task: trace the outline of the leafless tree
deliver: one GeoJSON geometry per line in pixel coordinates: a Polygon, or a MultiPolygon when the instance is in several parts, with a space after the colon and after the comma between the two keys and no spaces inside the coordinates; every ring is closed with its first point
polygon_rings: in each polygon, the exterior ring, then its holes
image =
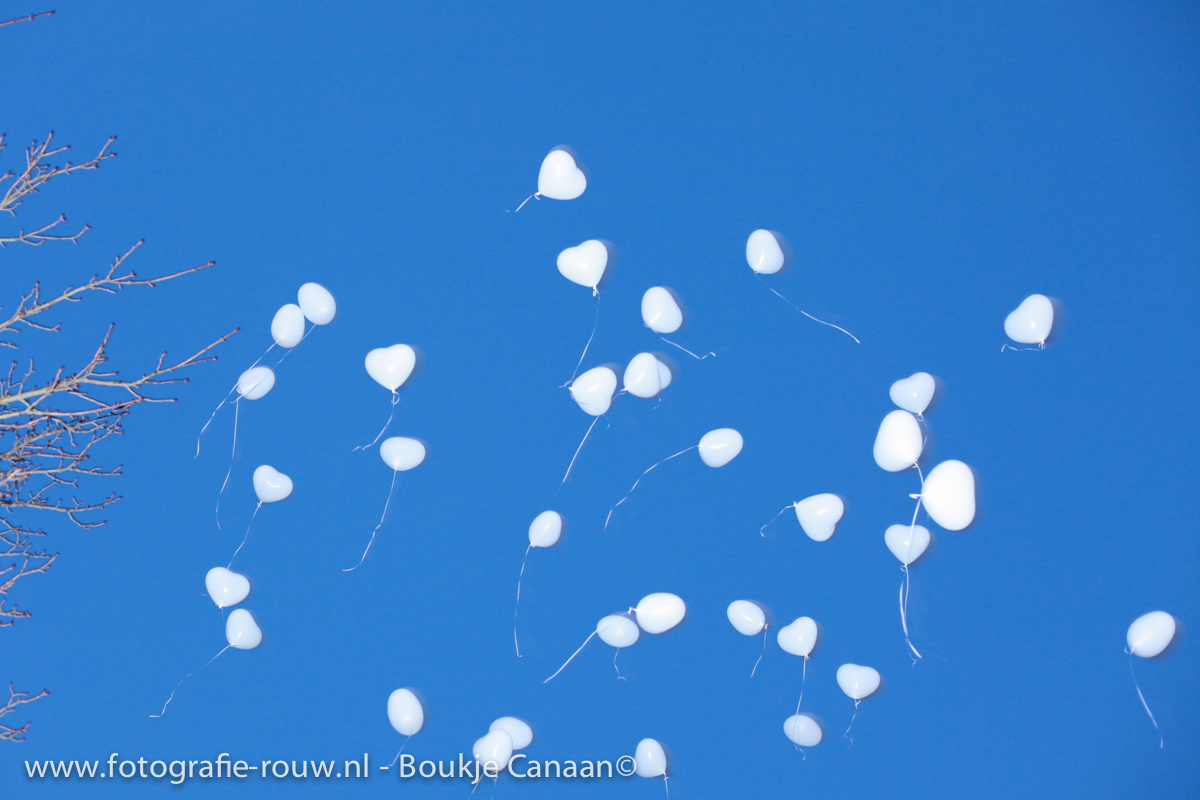
{"type": "MultiPolygon", "coordinates": [[[[172,361],[162,352],[153,368],[135,377],[124,377],[108,366],[107,347],[114,327],[110,325],[87,362],[76,369],[60,367],[51,374],[39,376],[32,362],[12,362],[6,374],[0,372],[0,627],[7,627],[31,615],[8,596],[21,579],[47,572],[60,554],[45,547],[46,532],[37,522],[38,517],[64,519],[84,530],[104,524],[95,514],[121,498],[116,494],[82,499],[79,494],[79,478],[119,476],[121,467],[109,468],[93,464],[93,448],[105,439],[121,433],[123,420],[138,404],[175,401],[156,389],[188,380],[177,375],[182,369],[216,359],[209,352],[237,331],[230,332],[184,360],[172,361]]],[[[140,279],[126,264],[142,244],[140,240],[111,263],[105,272],[46,299],[36,282],[7,318],[0,319],[0,347],[16,348],[20,332],[58,332],[61,326],[49,322],[45,314],[60,304],[80,302],[93,292],[116,293],[126,287],[151,286],[209,268],[213,262],[150,279],[140,279]]],[[[16,216],[17,208],[52,179],[95,168],[113,156],[111,137],[94,157],[79,164],[51,162],[70,148],[52,146],[53,132],[42,143],[35,141],[25,152],[25,168],[18,173],[10,170],[0,177],[0,211],[16,216]]],[[[57,227],[67,218],[60,214],[56,220],[8,235],[0,232],[0,246],[17,243],[39,246],[49,242],[76,241],[90,229],[87,225],[72,235],[58,234],[57,227]]],[[[10,699],[0,707],[0,718],[50,694],[16,691],[10,683],[10,699]]],[[[23,741],[29,725],[14,728],[0,723],[0,740],[23,741]]],[[[5,138],[0,134],[0,152],[5,138]]]]}

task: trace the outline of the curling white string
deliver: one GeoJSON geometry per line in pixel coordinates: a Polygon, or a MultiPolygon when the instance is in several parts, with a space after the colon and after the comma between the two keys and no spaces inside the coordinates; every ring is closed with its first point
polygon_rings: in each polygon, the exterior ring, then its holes
{"type": "Polygon", "coordinates": [[[1160,750],[1164,747],[1163,737],[1155,719],[1146,702],[1135,675],[1132,660],[1133,652],[1126,647],[1125,651],[1129,656],[1130,671],[1140,700],[1146,712],[1154,725],[1156,732],[1160,732],[1160,750]]]}
{"type": "Polygon", "coordinates": [[[796,507],[795,503],[786,506],[774,516],[772,520],[760,528],[760,536],[765,537],[764,529],[772,524],[785,512],[790,509],[796,507]]]}
{"type": "Polygon", "coordinates": [[[393,761],[389,766],[394,766],[396,762],[402,753],[408,742],[411,738],[410,734],[406,739],[393,761]]]}
{"type": "Polygon", "coordinates": [[[586,645],[598,632],[598,630],[594,630],[585,641],[559,669],[552,675],[543,681],[543,683],[547,683],[559,674],[578,654],[586,645]]]}
{"type": "Polygon", "coordinates": [[[844,734],[844,738],[847,738],[850,742],[850,747],[854,743],[852,738],[848,736],[850,730],[856,717],[858,708],[861,701],[857,698],[855,701],[855,708],[854,713],[850,722],[844,734]]]}
{"type": "Polygon", "coordinates": [[[168,699],[159,714],[155,715],[150,715],[151,718],[160,718],[165,712],[168,705],[173,699],[174,695],[183,682],[202,669],[212,663],[218,657],[233,645],[228,645],[205,663],[205,664],[189,673],[182,679],[172,691],[168,699]]]}
{"type": "Polygon", "coordinates": [[[716,353],[711,351],[703,356],[699,356],[686,348],[676,343],[666,339],[662,334],[658,334],[663,341],[674,346],[698,360],[703,360],[709,357],[716,357],[716,353]]]}
{"type": "Polygon", "coordinates": [[[390,501],[394,491],[394,487],[398,470],[394,470],[390,490],[379,523],[375,526],[368,544],[359,561],[354,567],[342,570],[344,572],[356,570],[363,562],[376,536],[379,527],[383,524],[390,501]]]}
{"type": "Polygon", "coordinates": [[[761,661],[762,658],[765,653],[765,649],[768,625],[764,624],[763,633],[763,643],[762,650],[752,670],[751,677],[754,677],[757,667],[761,661]]]}
{"type": "Polygon", "coordinates": [[[596,416],[585,434],[573,456],[566,472],[560,484],[560,489],[564,485],[575,462],[593,428],[600,417],[596,416]]]}
{"type": "Polygon", "coordinates": [[[261,507],[263,501],[260,501],[256,507],[248,526],[243,540],[231,558],[229,563],[227,569],[231,568],[233,562],[237,555],[248,540],[248,536],[253,521],[256,516],[257,512],[261,507]]]}
{"type": "MultiPolygon", "coordinates": [[[[905,562],[902,567],[905,574],[905,579],[900,588],[900,610],[902,622],[902,626],[905,636],[906,643],[918,660],[922,657],[910,640],[907,622],[907,607],[910,583],[909,562],[915,530],[915,525],[922,499],[918,495],[917,503],[910,526],[910,533],[907,545],[905,562]]],[[[917,660],[913,660],[914,667],[917,660]]]]}
{"type": "Polygon", "coordinates": [[[387,421],[383,427],[372,442],[366,445],[358,446],[354,447],[352,451],[364,450],[369,448],[376,444],[390,425],[393,419],[395,407],[399,401],[399,396],[396,390],[392,390],[391,409],[387,421]]]}
{"type": "Polygon", "coordinates": [[[645,475],[663,463],[699,447],[699,445],[694,445],[667,457],[656,463],[643,472],[635,482],[627,494],[613,506],[608,515],[604,527],[605,532],[615,509],[625,501],[632,493],[645,475]]]}
{"type": "Polygon", "coordinates": [[[517,635],[517,616],[519,608],[521,581],[526,564],[528,555],[532,546],[532,541],[527,548],[522,563],[517,585],[516,604],[514,610],[513,626],[514,642],[517,656],[521,657],[517,635]]]}
{"type": "Polygon", "coordinates": [[[579,369],[594,338],[598,326],[599,304],[599,296],[598,291],[594,287],[593,292],[596,299],[596,308],[593,329],[572,375],[570,379],[565,383],[559,386],[559,388],[566,388],[570,386],[576,378],[579,369]]]}
{"type": "Polygon", "coordinates": [[[810,319],[819,323],[836,329],[844,333],[851,338],[857,343],[861,344],[860,340],[843,328],[834,324],[826,322],[815,317],[801,309],[773,288],[766,284],[758,273],[755,274],[761,284],[790,305],[797,311],[810,319]]]}

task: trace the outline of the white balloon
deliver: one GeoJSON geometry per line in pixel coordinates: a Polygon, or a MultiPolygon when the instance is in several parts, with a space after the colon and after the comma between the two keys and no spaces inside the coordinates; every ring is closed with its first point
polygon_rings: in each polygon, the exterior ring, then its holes
{"type": "Polygon", "coordinates": [[[300,307],[294,304],[286,304],[276,312],[271,325],[271,335],[278,346],[289,349],[298,345],[303,338],[305,325],[305,317],[300,307]]]}
{"type": "Polygon", "coordinates": [[[933,521],[947,530],[956,531],[966,528],[973,520],[976,508],[974,474],[965,463],[955,460],[948,460],[937,465],[926,477],[921,494],[926,509],[933,521]]]}
{"type": "Polygon", "coordinates": [[[569,390],[572,397],[584,412],[592,416],[601,416],[609,410],[617,384],[617,374],[609,367],[597,367],[583,373],[572,382],[569,390]]]}
{"type": "Polygon", "coordinates": [[[841,498],[835,494],[825,493],[809,497],[795,504],[795,513],[804,532],[815,541],[822,542],[828,540],[834,532],[835,526],[844,513],[844,504],[841,498]]]}
{"type": "Polygon", "coordinates": [[[922,414],[933,398],[936,388],[935,380],[929,373],[919,372],[907,378],[894,382],[890,388],[889,395],[892,402],[900,408],[915,414],[922,414]]]}
{"type": "Polygon", "coordinates": [[[556,511],[548,510],[539,514],[529,526],[528,536],[531,545],[535,547],[550,547],[557,543],[560,537],[563,525],[562,517],[556,511]]]}
{"type": "Polygon", "coordinates": [[[258,646],[262,640],[262,633],[253,616],[247,610],[238,608],[231,612],[226,622],[226,637],[229,645],[237,649],[250,650],[258,646]]]}
{"type": "Polygon", "coordinates": [[[637,746],[635,752],[636,773],[641,777],[652,778],[664,776],[667,768],[665,751],[659,742],[653,739],[647,738],[640,741],[637,746]]]}
{"type": "Polygon", "coordinates": [[[242,373],[237,382],[237,391],[242,398],[249,400],[259,399],[267,394],[275,384],[275,374],[268,366],[255,366],[242,373]]]}
{"type": "Polygon", "coordinates": [[[538,180],[538,194],[551,199],[570,200],[578,197],[586,190],[587,180],[583,172],[578,168],[572,155],[565,150],[557,149],[551,151],[545,158],[540,168],[538,180]]]}
{"type": "Polygon", "coordinates": [[[247,577],[222,567],[214,567],[207,572],[205,579],[205,585],[208,595],[219,608],[224,608],[235,605],[243,601],[249,594],[251,587],[247,577]]]}
{"type": "Polygon", "coordinates": [[[807,657],[815,646],[818,634],[818,628],[813,618],[803,616],[777,631],[777,641],[782,650],[790,654],[802,657],[807,657]]]}
{"type": "Polygon", "coordinates": [[[636,608],[637,624],[645,631],[652,634],[660,634],[678,625],[683,619],[686,613],[686,607],[683,600],[675,594],[659,592],[645,596],[638,604],[636,608]]]}
{"type": "Polygon", "coordinates": [[[924,444],[919,424],[914,416],[906,410],[896,410],[889,413],[881,423],[874,445],[874,457],[877,464],[886,471],[897,472],[913,467],[919,460],[924,444]]]}
{"type": "Polygon", "coordinates": [[[739,432],[731,428],[723,428],[713,430],[705,434],[701,439],[698,446],[701,459],[707,465],[714,468],[719,468],[729,463],[741,452],[743,445],[743,438],[739,432]]]}
{"type": "Polygon", "coordinates": [[[332,295],[326,288],[319,284],[310,282],[302,285],[298,291],[298,303],[304,315],[308,320],[316,325],[324,325],[329,323],[334,319],[336,312],[336,303],[332,295]]]}
{"type": "Polygon", "coordinates": [[[644,293],[641,305],[641,311],[644,324],[656,333],[665,334],[673,333],[679,329],[684,321],[682,311],[670,292],[665,287],[652,287],[644,293]]]}
{"type": "Polygon", "coordinates": [[[293,492],[293,482],[289,476],[279,472],[269,465],[261,465],[253,472],[253,487],[260,502],[267,503],[277,502],[287,498],[293,492]]]}
{"type": "Polygon", "coordinates": [[[592,239],[584,242],[577,246],[564,249],[557,258],[557,267],[561,274],[572,282],[595,290],[605,271],[608,260],[608,250],[602,241],[592,239]]]}
{"type": "Polygon", "coordinates": [[[776,236],[769,230],[760,229],[755,231],[749,236],[746,247],[746,257],[749,265],[756,273],[765,274],[772,274],[777,272],[784,266],[784,255],[776,236]]]}
{"type": "Polygon", "coordinates": [[[840,666],[835,676],[839,686],[851,699],[860,700],[868,696],[878,689],[881,679],[880,675],[874,668],[847,663],[840,666]]]}
{"type": "Polygon", "coordinates": [[[1014,341],[1025,344],[1043,344],[1049,335],[1053,324],[1054,312],[1052,303],[1045,295],[1033,294],[1023,300],[1021,304],[1007,316],[1004,325],[1006,335],[1014,341]]]}
{"type": "Polygon", "coordinates": [[[365,362],[366,372],[379,384],[393,392],[401,386],[411,374],[416,364],[416,354],[412,347],[406,344],[397,344],[387,348],[379,348],[371,350],[366,357],[365,362]]]}
{"type": "Polygon", "coordinates": [[[660,360],[658,364],[660,383],[660,391],[666,388],[671,384],[673,377],[670,368],[660,360]]]}
{"type": "Polygon", "coordinates": [[[1171,615],[1163,611],[1154,611],[1141,616],[1132,623],[1127,632],[1127,646],[1133,654],[1143,658],[1152,658],[1163,652],[1173,639],[1176,631],[1176,621],[1171,615]]]}
{"type": "Polygon", "coordinates": [[[602,641],[611,646],[620,648],[630,646],[638,641],[640,634],[640,628],[626,615],[610,615],[601,619],[597,624],[596,630],[597,634],[602,641]]]}
{"type": "Polygon", "coordinates": [[[748,636],[754,636],[761,632],[766,624],[765,615],[761,607],[751,601],[743,600],[735,600],[727,607],[727,616],[730,622],[739,633],[748,636]]]}
{"type": "Polygon", "coordinates": [[[416,439],[405,437],[390,437],[384,441],[380,447],[380,455],[385,464],[396,471],[405,471],[410,470],[421,464],[426,456],[426,449],[423,443],[416,439]]]}
{"type": "Polygon", "coordinates": [[[819,724],[810,716],[806,714],[796,714],[785,720],[783,727],[784,732],[788,739],[798,746],[809,747],[819,744],[823,738],[823,732],[819,724]]]}
{"type": "Polygon", "coordinates": [[[528,746],[533,740],[533,731],[530,725],[522,719],[507,716],[499,718],[493,722],[489,728],[489,732],[504,730],[510,735],[513,750],[521,750],[528,746]]]}
{"type": "Polygon", "coordinates": [[[420,731],[424,722],[424,709],[419,699],[414,692],[407,688],[401,688],[392,692],[387,701],[387,714],[389,721],[395,730],[405,736],[411,736],[420,731]]]}
{"type": "Polygon", "coordinates": [[[624,373],[623,382],[625,390],[637,397],[644,398],[652,398],[662,390],[661,373],[661,364],[653,354],[644,352],[637,355],[631,360],[624,373]]]}
{"type": "Polygon", "coordinates": [[[503,729],[495,729],[476,741],[472,749],[475,760],[481,764],[485,771],[494,775],[505,769],[512,755],[513,749],[513,741],[509,733],[503,729]],[[490,761],[495,767],[488,766],[490,761]]]}
{"type": "Polygon", "coordinates": [[[931,538],[929,530],[923,526],[895,524],[889,527],[884,534],[885,542],[890,551],[905,565],[911,564],[924,553],[930,543],[931,538]]]}

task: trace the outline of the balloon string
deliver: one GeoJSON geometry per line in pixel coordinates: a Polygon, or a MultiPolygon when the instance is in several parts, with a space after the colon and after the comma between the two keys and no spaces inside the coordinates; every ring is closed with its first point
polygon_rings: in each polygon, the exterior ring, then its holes
{"type": "Polygon", "coordinates": [[[288,348],[282,357],[276,363],[276,367],[278,367],[286,357],[316,329],[318,325],[314,324],[305,332],[301,340],[294,348],[288,348]]]}
{"type": "Polygon", "coordinates": [[[802,686],[796,709],[796,714],[799,714],[803,696],[806,679],[806,673],[807,663],[809,659],[809,655],[805,655],[802,670],[802,686]]]}
{"type": "Polygon", "coordinates": [[[368,544],[361,557],[359,562],[353,567],[341,571],[346,572],[355,570],[363,563],[368,552],[372,545],[379,527],[383,524],[390,501],[394,491],[394,487],[398,470],[394,470],[390,490],[379,523],[375,526],[368,544]]]}
{"type": "Polygon", "coordinates": [[[836,329],[844,333],[851,338],[857,343],[861,344],[860,340],[843,328],[834,324],[826,322],[815,317],[801,309],[773,288],[766,284],[758,273],[755,274],[760,283],[786,302],[803,315],[819,323],[836,329]]]}
{"type": "Polygon", "coordinates": [[[853,738],[848,736],[848,735],[853,724],[856,718],[858,708],[861,701],[860,699],[855,699],[855,709],[850,722],[844,734],[844,738],[847,738],[850,742],[850,748],[853,744],[853,738]]]}
{"type": "Polygon", "coordinates": [[[526,564],[528,555],[533,545],[532,541],[527,548],[522,563],[517,585],[516,604],[514,608],[513,628],[514,638],[514,643],[517,656],[521,657],[519,650],[519,643],[517,637],[517,616],[519,608],[521,581],[526,564]]]}
{"type": "Polygon", "coordinates": [[[398,752],[396,756],[388,767],[394,766],[396,762],[402,753],[412,735],[409,735],[398,752]]]}
{"type": "MultiPolygon", "coordinates": [[[[914,462],[914,467],[917,469],[921,483],[923,488],[924,484],[924,480],[923,473],[920,468],[919,463],[914,462]]],[[[923,448],[925,443],[924,441],[922,446],[923,448]]]]}
{"type": "MultiPolygon", "coordinates": [[[[234,386],[230,389],[226,396],[218,405],[200,432],[197,439],[197,449],[194,458],[198,457],[200,450],[200,440],[220,409],[229,398],[236,390],[238,384],[235,382],[234,386]]],[[[276,345],[272,344],[248,369],[251,369],[259,363],[270,351],[276,345]]]]}
{"type": "Polygon", "coordinates": [[[243,541],[235,551],[226,569],[230,569],[235,558],[247,541],[251,526],[253,521],[256,516],[257,512],[261,507],[263,501],[260,501],[256,507],[246,531],[243,541]]]}
{"type": "Polygon", "coordinates": [[[559,674],[578,654],[586,645],[598,632],[598,630],[594,630],[585,641],[559,669],[552,675],[543,681],[543,684],[547,683],[559,674]]]}
{"type": "Polygon", "coordinates": [[[703,356],[699,356],[687,349],[676,343],[666,339],[662,334],[658,334],[663,341],[676,347],[698,360],[703,360],[709,357],[716,357],[716,353],[711,351],[703,356]]]}
{"type": "Polygon", "coordinates": [[[1006,349],[1016,351],[1033,351],[1044,350],[1045,344],[1044,341],[1037,347],[1028,347],[1020,348],[1006,344],[1002,345],[1001,351],[1002,353],[1006,351],[1006,349]]]}
{"type": "Polygon", "coordinates": [[[1156,732],[1160,732],[1160,750],[1164,747],[1163,737],[1155,719],[1145,700],[1144,696],[1137,681],[1133,666],[1132,658],[1133,652],[1126,648],[1126,652],[1129,656],[1129,660],[1131,675],[1140,700],[1144,709],[1154,725],[1156,732]]]}
{"type": "Polygon", "coordinates": [[[392,394],[391,409],[387,421],[383,427],[372,442],[366,445],[354,447],[352,451],[364,450],[369,448],[376,444],[390,425],[393,419],[394,411],[395,407],[399,401],[399,395],[395,390],[391,390],[392,394]]]}
{"type": "Polygon", "coordinates": [[[236,452],[236,442],[241,396],[234,402],[235,412],[235,423],[233,431],[233,440],[231,450],[231,455],[230,464],[218,495],[214,512],[218,528],[221,529],[221,525],[219,519],[219,504],[231,474],[236,452]]]}
{"type": "MultiPolygon", "coordinates": [[[[918,497],[916,506],[910,526],[910,533],[907,545],[905,562],[902,566],[905,575],[905,579],[900,588],[900,610],[903,629],[907,646],[918,659],[924,658],[910,641],[907,623],[907,606],[910,587],[910,578],[909,563],[911,563],[911,553],[913,541],[915,534],[915,524],[923,498],[918,497]]],[[[913,659],[913,667],[917,662],[913,659]]]]}
{"type": "Polygon", "coordinates": [[[632,493],[645,475],[658,466],[665,462],[699,447],[699,445],[693,445],[656,463],[643,472],[635,482],[627,494],[613,506],[608,515],[604,527],[605,532],[610,520],[616,508],[624,502],[632,493]]]}
{"type": "Polygon", "coordinates": [[[752,679],[754,677],[757,667],[761,661],[762,658],[765,653],[765,649],[767,634],[767,629],[770,625],[764,625],[763,632],[763,645],[762,650],[752,670],[751,677],[752,679]]]}
{"type": "Polygon", "coordinates": [[[536,192],[524,200],[513,213],[519,212],[527,202],[531,199],[538,199],[540,202],[540,192],[536,192]]]}
{"type": "Polygon", "coordinates": [[[596,416],[591,424],[572,458],[567,470],[560,484],[559,490],[564,485],[575,462],[593,428],[600,417],[596,416]]]}
{"type": "Polygon", "coordinates": [[[208,665],[233,645],[228,645],[205,663],[205,664],[189,673],[180,681],[172,691],[168,699],[159,714],[155,715],[150,715],[150,718],[159,718],[165,714],[166,708],[173,699],[174,695],[183,682],[208,665]]]}
{"type": "Polygon", "coordinates": [[[598,327],[599,305],[600,298],[597,289],[593,288],[593,292],[596,299],[596,309],[593,329],[572,375],[570,379],[565,383],[557,388],[566,388],[570,386],[576,378],[579,369],[593,340],[598,327]]]}
{"type": "Polygon", "coordinates": [[[784,507],[780,512],[778,512],[772,520],[760,528],[760,536],[765,537],[764,529],[772,524],[785,512],[791,508],[793,508],[797,505],[794,503],[784,507]]]}
{"type": "MultiPolygon", "coordinates": [[[[617,658],[619,654],[621,648],[621,644],[618,644],[615,654],[614,653],[613,666],[617,673],[618,680],[626,681],[628,680],[621,675],[619,669],[617,666],[617,658]]],[[[623,642],[623,635],[619,638],[619,642],[623,642]]]]}

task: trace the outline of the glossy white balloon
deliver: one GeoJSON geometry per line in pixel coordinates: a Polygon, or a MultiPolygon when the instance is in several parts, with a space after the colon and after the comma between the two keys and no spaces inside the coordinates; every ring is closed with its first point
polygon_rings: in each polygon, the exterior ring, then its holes
{"type": "Polygon", "coordinates": [[[242,602],[248,595],[251,589],[249,579],[245,576],[222,567],[214,567],[207,572],[205,579],[205,585],[208,595],[219,608],[226,608],[242,602]]]}
{"type": "Polygon", "coordinates": [[[261,465],[253,472],[253,487],[260,502],[265,503],[277,502],[287,498],[293,492],[293,482],[289,476],[279,472],[269,465],[261,465]]]}
{"type": "Polygon", "coordinates": [[[570,387],[571,396],[584,412],[592,416],[600,416],[609,410],[617,385],[617,374],[609,367],[596,367],[585,372],[574,380],[570,387]]]}
{"type": "Polygon", "coordinates": [[[806,714],[797,714],[786,719],[783,726],[785,736],[796,745],[803,747],[810,747],[819,744],[823,738],[823,732],[819,724],[810,716],[806,714]]]}
{"type": "Polygon", "coordinates": [[[550,547],[557,543],[562,532],[563,522],[561,515],[551,509],[539,514],[529,526],[528,535],[530,544],[535,547],[550,547]]]}
{"type": "Polygon", "coordinates": [[[564,249],[557,258],[557,266],[560,273],[569,280],[575,283],[595,290],[603,276],[608,262],[608,249],[600,240],[588,240],[577,246],[564,249]]]}
{"type": "Polygon", "coordinates": [[[927,475],[921,492],[924,506],[935,523],[948,530],[957,531],[966,528],[973,520],[976,508],[974,474],[965,463],[955,460],[949,460],[939,464],[927,475]]]}
{"type": "Polygon", "coordinates": [[[330,323],[336,315],[336,303],[332,295],[326,288],[319,284],[310,282],[301,286],[298,292],[298,303],[304,315],[308,320],[316,325],[324,325],[330,323]]]}
{"type": "Polygon", "coordinates": [[[410,470],[421,464],[426,456],[426,449],[423,443],[416,439],[405,437],[390,437],[384,441],[380,447],[380,455],[385,464],[397,471],[405,471],[410,470]]]}
{"type": "Polygon", "coordinates": [[[237,649],[250,650],[258,646],[262,640],[262,632],[252,615],[246,609],[234,609],[226,620],[226,637],[229,645],[237,649]]]}
{"type": "Polygon", "coordinates": [[[401,688],[392,692],[387,701],[387,715],[390,723],[395,730],[406,737],[416,734],[423,727],[424,719],[424,709],[419,699],[414,692],[407,688],[401,688]]]}
{"type": "Polygon", "coordinates": [[[539,172],[538,183],[538,194],[551,199],[570,200],[578,197],[586,190],[587,181],[586,176],[578,167],[572,155],[565,150],[557,149],[551,151],[544,159],[539,172]]]}
{"type": "Polygon", "coordinates": [[[1171,642],[1176,632],[1176,621],[1171,615],[1163,611],[1154,611],[1141,616],[1132,623],[1127,632],[1127,646],[1133,654],[1143,658],[1152,658],[1163,652],[1171,642]]]}
{"type": "Polygon", "coordinates": [[[731,428],[722,428],[710,431],[701,438],[698,448],[701,459],[707,465],[714,468],[720,468],[732,461],[741,451],[743,446],[743,438],[739,432],[731,428]]]}
{"type": "Polygon", "coordinates": [[[397,344],[390,347],[373,349],[365,357],[365,367],[370,377],[385,388],[394,391],[404,384],[414,369],[416,362],[416,354],[413,348],[406,344],[397,344]]]}
{"type": "Polygon", "coordinates": [[[876,464],[886,471],[897,472],[913,467],[919,460],[924,444],[919,424],[915,417],[907,410],[895,410],[886,415],[879,428],[875,442],[873,452],[876,464]]]}
{"type": "Polygon", "coordinates": [[[667,334],[677,331],[683,323],[683,313],[670,291],[663,287],[652,287],[644,293],[641,304],[641,311],[644,324],[656,333],[667,334]]]}
{"type": "Polygon", "coordinates": [[[493,776],[505,769],[513,752],[513,742],[509,733],[503,729],[494,729],[476,741],[472,749],[473,756],[485,771],[493,776]],[[489,762],[495,765],[490,767],[489,762]]]}
{"type": "Polygon", "coordinates": [[[640,741],[637,746],[635,752],[636,773],[641,777],[652,778],[664,776],[667,768],[666,755],[662,745],[654,739],[647,738],[640,741]]]}
{"type": "Polygon", "coordinates": [[[489,728],[489,733],[498,730],[503,730],[509,734],[513,750],[521,750],[531,744],[534,735],[531,726],[523,720],[515,717],[501,717],[494,721],[489,728]]]}
{"type": "Polygon", "coordinates": [[[275,382],[275,374],[269,367],[257,366],[247,370],[240,375],[237,384],[237,390],[242,399],[253,400],[260,399],[270,391],[275,382]]]}
{"type": "Polygon", "coordinates": [[[795,513],[804,532],[815,541],[822,542],[828,540],[834,532],[837,523],[844,514],[844,504],[841,498],[835,494],[825,493],[809,497],[795,504],[795,513]]]}
{"type": "Polygon", "coordinates": [[[766,624],[766,617],[761,607],[751,601],[743,600],[736,600],[727,607],[727,616],[730,622],[739,633],[748,636],[753,636],[761,633],[766,624]]]}
{"type": "Polygon", "coordinates": [[[877,690],[880,684],[881,676],[874,668],[847,663],[840,666],[835,676],[839,686],[851,699],[860,700],[868,696],[877,690]]]}
{"type": "Polygon", "coordinates": [[[671,384],[673,377],[671,370],[665,363],[660,360],[658,364],[660,383],[660,391],[666,388],[671,384]]]}
{"type": "Polygon", "coordinates": [[[686,606],[683,600],[675,594],[659,592],[645,596],[638,604],[636,608],[637,624],[645,631],[652,634],[660,634],[678,625],[683,619],[686,613],[686,606]]]}
{"type": "Polygon", "coordinates": [[[304,335],[305,323],[305,317],[299,306],[294,304],[286,304],[277,311],[272,321],[271,328],[271,335],[276,344],[284,348],[292,348],[299,344],[304,335]]]}
{"type": "Polygon", "coordinates": [[[932,400],[936,389],[936,383],[933,377],[929,373],[919,372],[905,378],[894,382],[890,388],[889,395],[892,402],[900,408],[915,414],[922,414],[932,400]]]}
{"type": "Polygon", "coordinates": [[[1014,310],[1007,317],[1004,324],[1005,335],[1016,342],[1026,344],[1043,344],[1051,332],[1054,316],[1053,304],[1045,295],[1033,294],[1028,297],[1014,310]]]}
{"type": "Polygon", "coordinates": [[[777,631],[777,641],[782,650],[790,654],[802,657],[807,657],[813,649],[816,643],[818,635],[818,628],[813,618],[803,616],[777,631]]]}
{"type": "Polygon", "coordinates": [[[662,365],[652,353],[640,353],[631,360],[624,373],[623,382],[625,390],[635,396],[648,399],[653,397],[662,390],[661,373],[660,369],[662,365]]]}
{"type": "Polygon", "coordinates": [[[640,634],[640,630],[635,622],[626,615],[610,615],[603,618],[597,623],[596,630],[597,634],[602,641],[611,646],[620,648],[630,646],[638,641],[640,634]]]}
{"type": "Polygon", "coordinates": [[[911,525],[896,524],[889,527],[885,533],[885,543],[890,551],[905,565],[911,564],[924,553],[931,541],[931,536],[928,529],[920,525],[911,525]]]}
{"type": "Polygon", "coordinates": [[[775,235],[769,230],[760,229],[754,231],[748,238],[746,248],[746,257],[749,265],[757,274],[772,274],[778,272],[784,265],[784,254],[775,235]]]}

